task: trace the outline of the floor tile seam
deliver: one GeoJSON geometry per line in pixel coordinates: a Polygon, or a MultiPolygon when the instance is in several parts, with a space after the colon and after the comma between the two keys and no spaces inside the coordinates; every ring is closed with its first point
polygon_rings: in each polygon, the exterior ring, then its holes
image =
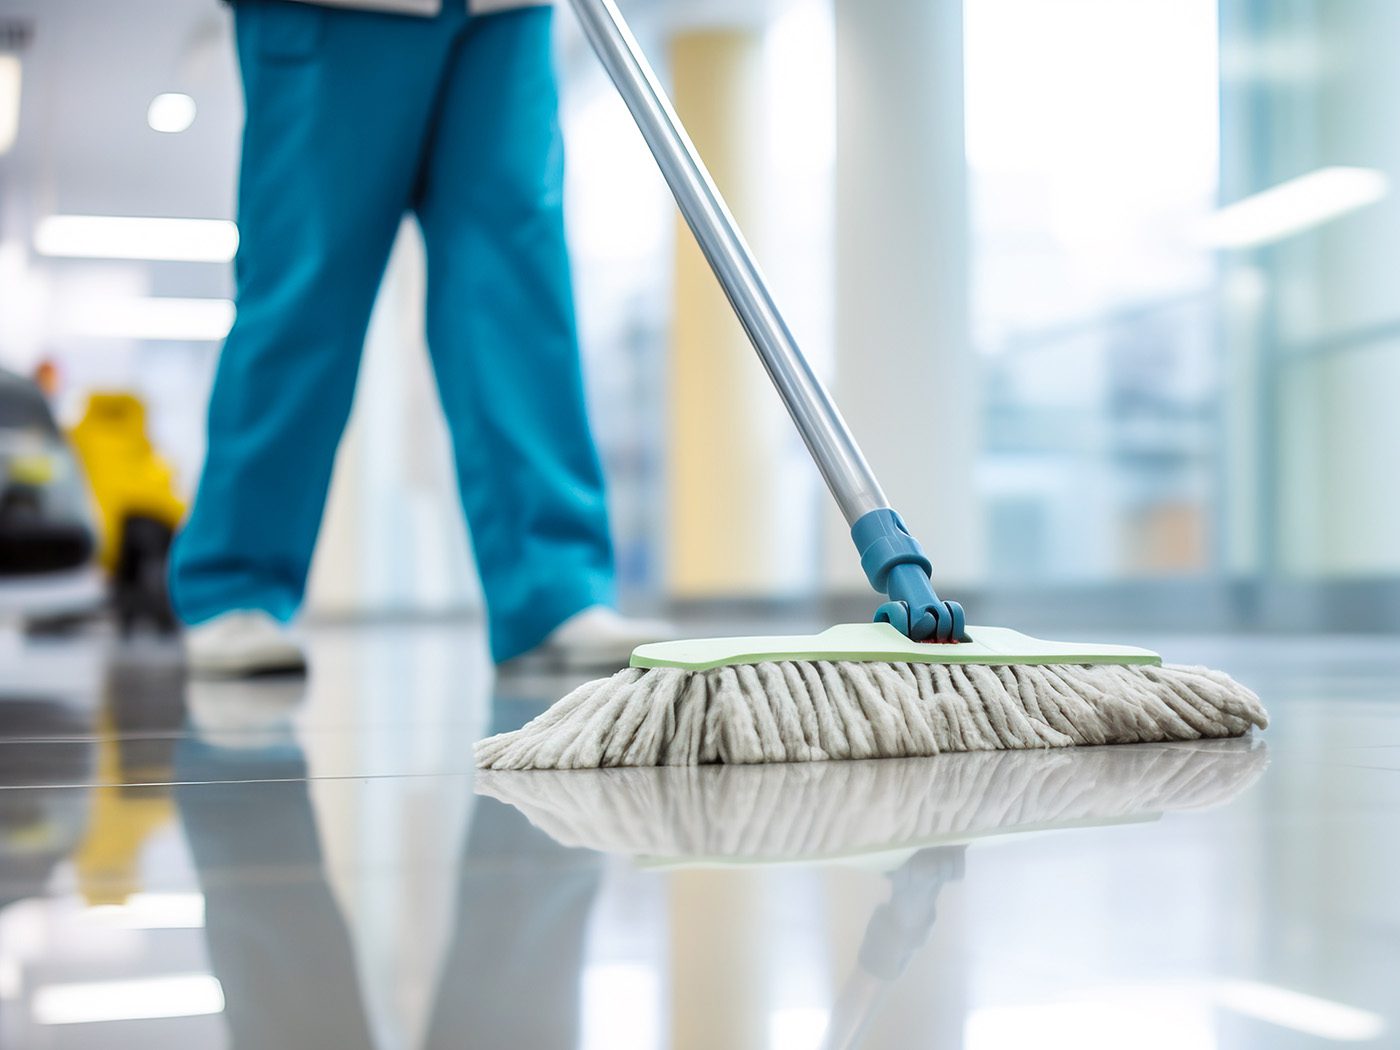
{"type": "Polygon", "coordinates": [[[117,782],[106,781],[9,785],[0,785],[0,792],[8,791],[15,792],[46,790],[69,790],[89,788],[130,788],[229,785],[272,783],[294,783],[324,781],[345,781],[396,780],[466,777],[472,776],[476,770],[409,773],[321,775],[283,778],[261,777],[230,779],[117,782]]]}

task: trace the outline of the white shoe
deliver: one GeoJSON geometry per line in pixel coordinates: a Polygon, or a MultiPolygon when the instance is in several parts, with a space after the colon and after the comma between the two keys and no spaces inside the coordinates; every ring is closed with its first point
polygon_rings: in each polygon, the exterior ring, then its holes
{"type": "Polygon", "coordinates": [[[627,666],[633,649],[643,644],[674,639],[679,634],[673,625],[664,621],[629,618],[606,606],[596,605],[585,609],[565,620],[548,635],[537,651],[568,670],[594,670],[627,666]]]}
{"type": "Polygon", "coordinates": [[[264,673],[305,671],[306,662],[302,647],[293,640],[285,626],[263,611],[234,611],[186,629],[184,639],[187,668],[194,675],[233,677],[264,673]]]}

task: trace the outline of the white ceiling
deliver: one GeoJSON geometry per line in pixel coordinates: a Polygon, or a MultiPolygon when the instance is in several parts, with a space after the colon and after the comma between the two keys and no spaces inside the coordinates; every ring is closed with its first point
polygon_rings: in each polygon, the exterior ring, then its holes
{"type": "MultiPolygon", "coordinates": [[[[19,131],[14,148],[0,159],[0,241],[27,252],[37,220],[48,214],[145,215],[179,217],[232,217],[234,204],[240,103],[229,35],[230,11],[216,0],[0,0],[0,20],[23,19],[33,23],[32,39],[22,55],[22,95],[19,131]],[[183,91],[197,99],[198,115],[189,131],[173,135],[154,132],[145,123],[149,100],[164,91],[183,91]]],[[[119,270],[142,283],[150,295],[217,297],[229,295],[231,278],[227,265],[138,264],[100,264],[78,260],[50,260],[29,256],[27,272],[48,288],[57,289],[119,270]]]]}
{"type": "Polygon", "coordinates": [[[33,23],[35,33],[23,58],[23,87],[19,136],[12,152],[0,160],[5,193],[26,197],[34,212],[226,217],[232,212],[239,112],[236,76],[228,39],[229,13],[217,0],[121,0],[117,3],[96,3],[91,0],[0,0],[0,16],[25,18],[33,23]],[[151,98],[164,91],[183,91],[195,97],[200,111],[192,128],[172,136],[148,129],[145,114],[151,98]]]}
{"type": "MultiPolygon", "coordinates": [[[[229,7],[218,0],[0,0],[0,20],[20,19],[33,23],[33,37],[23,56],[23,86],[19,136],[12,151],[0,159],[0,242],[31,244],[33,224],[44,215],[62,213],[216,218],[233,216],[241,113],[229,7]],[[172,135],[155,132],[146,125],[147,106],[155,94],[178,90],[194,96],[200,110],[190,130],[172,135]]],[[[728,0],[680,0],[667,4],[631,0],[623,5],[644,38],[654,30],[658,15],[690,21],[747,7],[749,19],[766,4],[728,0]]],[[[227,295],[227,280],[218,267],[163,267],[156,264],[152,293],[164,295],[227,295]]],[[[567,68],[582,60],[592,63],[571,18],[565,18],[561,38],[567,68]]],[[[71,265],[32,260],[37,268],[71,265]]]]}
{"type": "MultiPolygon", "coordinates": [[[[227,265],[47,259],[32,253],[34,225],[46,215],[73,214],[229,218],[234,214],[241,106],[231,34],[232,12],[221,0],[0,0],[0,22],[19,20],[32,24],[32,38],[22,54],[23,82],[18,138],[12,150],[0,158],[0,279],[0,314],[0,359],[20,368],[43,352],[78,352],[55,337],[57,316],[79,308],[100,287],[125,294],[188,297],[229,297],[232,271],[227,265]],[[194,96],[199,111],[193,126],[181,134],[162,134],[147,127],[146,112],[152,97],[173,90],[194,96]]],[[[638,34],[660,60],[659,40],[676,25],[756,20],[767,11],[771,0],[626,0],[622,5],[638,34]]],[[[567,81],[584,72],[601,80],[572,17],[561,17],[560,49],[567,81]]]]}

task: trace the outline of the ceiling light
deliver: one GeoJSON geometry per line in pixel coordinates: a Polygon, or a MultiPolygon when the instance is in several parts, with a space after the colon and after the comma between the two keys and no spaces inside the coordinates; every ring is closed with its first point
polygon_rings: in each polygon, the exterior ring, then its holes
{"type": "Polygon", "coordinates": [[[1213,983],[1212,990],[1217,1003],[1235,1012],[1328,1041],[1370,1041],[1378,1038],[1387,1030],[1384,1018],[1370,1011],[1274,985],[1245,980],[1223,980],[1213,983]]]}
{"type": "Polygon", "coordinates": [[[227,335],[235,315],[234,303],[225,299],[133,297],[90,302],[72,313],[63,325],[63,334],[76,337],[194,342],[220,341],[227,335]]]}
{"type": "Polygon", "coordinates": [[[829,1030],[830,1013],[826,1008],[815,1007],[789,1007],[773,1010],[768,1017],[768,1046],[776,1050],[799,1050],[823,1045],[827,1036],[835,1034],[829,1030]]]}
{"type": "Polygon", "coordinates": [[[1111,990],[1082,1000],[988,1006],[972,1010],[965,1019],[962,1046],[969,1050],[1003,1050],[1031,1045],[1043,1050],[1113,1050],[1130,1045],[1136,1050],[1217,1050],[1218,1044],[1210,1008],[1187,992],[1169,988],[1111,990]]]}
{"type": "Polygon", "coordinates": [[[1327,222],[1384,198],[1388,194],[1389,182],[1385,174],[1373,169],[1346,167],[1329,167],[1292,179],[1220,209],[1206,219],[1200,231],[1202,240],[1213,247],[1234,249],[1257,247],[1274,242],[1327,222]]]}
{"type": "Polygon", "coordinates": [[[197,113],[196,103],[191,96],[181,93],[163,93],[156,96],[149,105],[147,116],[148,125],[157,132],[174,134],[185,131],[192,125],[197,113]]]}
{"type": "Polygon", "coordinates": [[[136,979],[40,986],[35,990],[31,1006],[33,1017],[39,1024],[51,1025],[207,1015],[223,1012],[225,1001],[220,982],[210,974],[187,974],[136,979]]]}
{"type": "Polygon", "coordinates": [[[0,155],[5,154],[13,145],[17,136],[20,112],[21,84],[21,62],[18,56],[13,54],[0,54],[0,155]]]}
{"type": "Polygon", "coordinates": [[[225,220],[64,215],[54,215],[41,220],[35,232],[34,243],[36,252],[43,256],[194,262],[229,262],[235,254],[239,240],[236,224],[225,220]]]}
{"type": "Polygon", "coordinates": [[[129,896],[123,904],[91,906],[84,911],[84,917],[98,923],[132,929],[163,929],[200,928],[204,926],[204,896],[199,893],[136,893],[129,896]]]}
{"type": "Polygon", "coordinates": [[[1388,1030],[1385,1018],[1374,1012],[1267,983],[1229,978],[1087,989],[1065,1000],[979,1008],[968,1015],[964,1043],[967,1050],[989,1050],[1035,1043],[1039,1047],[1084,1050],[1125,1046],[1215,1050],[1219,1025],[1213,1012],[1220,1009],[1330,1042],[1365,1042],[1377,1040],[1388,1030]]]}

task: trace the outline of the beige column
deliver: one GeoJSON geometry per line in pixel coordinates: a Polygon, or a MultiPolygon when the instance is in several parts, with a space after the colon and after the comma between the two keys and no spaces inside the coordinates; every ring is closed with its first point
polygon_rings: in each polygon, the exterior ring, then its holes
{"type": "MultiPolygon", "coordinates": [[[[710,269],[681,218],[677,215],[668,448],[669,518],[668,582],[671,593],[683,597],[763,593],[782,588],[783,564],[780,487],[774,484],[789,420],[710,269]]],[[[760,256],[762,125],[762,35],[756,28],[724,28],[681,30],[670,41],[670,65],[675,106],[728,204],[760,256]]]]}
{"type": "MultiPolygon", "coordinates": [[[[978,401],[968,328],[968,246],[963,121],[962,5],[924,0],[835,0],[837,131],[836,196],[836,397],[889,497],[928,550],[935,566],[935,583],[977,578],[981,556],[974,470],[980,441],[978,401]]],[[[843,538],[828,545],[834,581],[862,580],[843,538]]]]}

